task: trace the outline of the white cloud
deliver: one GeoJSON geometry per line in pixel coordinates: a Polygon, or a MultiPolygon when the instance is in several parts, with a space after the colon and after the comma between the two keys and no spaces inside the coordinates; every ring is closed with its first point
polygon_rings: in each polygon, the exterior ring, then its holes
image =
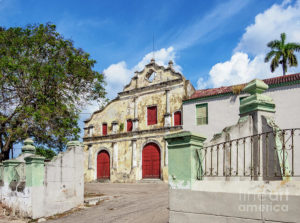
{"type": "MultiPolygon", "coordinates": [[[[282,5],[275,4],[255,17],[255,23],[247,27],[245,32],[242,37],[229,61],[222,62],[215,65],[211,69],[209,73],[210,76],[208,81],[204,83],[203,78],[199,78],[198,83],[198,87],[205,87],[209,86],[216,87],[247,82],[255,78],[260,78],[260,79],[278,76],[282,72],[279,66],[272,74],[270,70],[269,63],[264,62],[265,53],[269,50],[266,44],[271,40],[280,38],[280,33],[285,32],[287,35],[287,42],[299,42],[300,38],[300,0],[299,0],[293,4],[289,1],[283,1],[282,5]],[[252,55],[253,59],[251,60],[248,55],[252,55]]],[[[299,72],[300,68],[289,68],[287,73],[292,73],[299,72]]]]}
{"type": "Polygon", "coordinates": [[[296,42],[300,40],[300,2],[299,0],[293,5],[285,1],[280,5],[275,4],[270,8],[259,14],[255,18],[255,23],[247,27],[246,31],[243,35],[241,40],[237,46],[234,52],[241,51],[246,52],[252,55],[256,55],[261,53],[265,53],[267,50],[266,44],[270,41],[274,39],[279,39],[281,33],[284,32],[287,34],[287,42],[296,42]]]}
{"type": "Polygon", "coordinates": [[[275,75],[271,73],[268,64],[264,63],[264,56],[260,55],[256,57],[251,61],[246,53],[237,52],[232,56],[230,60],[223,63],[219,63],[213,66],[209,73],[210,75],[210,81],[214,88],[223,85],[229,85],[243,83],[247,82],[257,77],[262,78],[266,78],[275,75]]]}
{"type": "MultiPolygon", "coordinates": [[[[175,53],[174,47],[170,46],[172,47],[167,48],[163,48],[159,50],[154,52],[155,53],[151,52],[145,55],[141,61],[133,68],[134,70],[141,71],[144,67],[147,63],[148,64],[153,57],[154,55],[155,61],[158,65],[165,66],[167,66],[169,61],[171,60],[174,62],[176,55],[176,51],[175,53]]],[[[174,63],[173,67],[174,67],[175,70],[180,71],[183,69],[178,65],[174,63]]]]}
{"type": "MultiPolygon", "coordinates": [[[[131,78],[134,74],[135,71],[141,71],[147,63],[148,64],[153,57],[153,52],[149,52],[151,53],[146,54],[141,61],[131,68],[128,68],[126,62],[122,61],[111,65],[103,71],[107,82],[107,86],[108,98],[112,99],[116,96],[118,92],[122,91],[124,86],[129,83],[131,78]]],[[[168,48],[163,48],[154,52],[155,62],[160,65],[167,66],[169,61],[172,60],[174,63],[174,69],[181,72],[181,67],[175,63],[176,53],[172,46],[168,48]]]]}
{"type": "Polygon", "coordinates": [[[200,77],[197,82],[197,89],[206,89],[207,88],[209,84],[207,80],[204,80],[204,78],[200,77]]]}

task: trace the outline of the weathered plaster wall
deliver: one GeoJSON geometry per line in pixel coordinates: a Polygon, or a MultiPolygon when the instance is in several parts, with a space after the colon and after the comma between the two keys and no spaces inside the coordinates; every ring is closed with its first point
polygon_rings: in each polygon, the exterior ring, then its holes
{"type": "Polygon", "coordinates": [[[161,164],[161,179],[168,180],[166,143],[163,138],[166,133],[179,131],[182,128],[172,128],[174,125],[174,112],[178,111],[182,111],[182,100],[191,95],[194,91],[193,87],[181,74],[174,72],[171,62],[167,68],[159,66],[152,61],[144,70],[140,72],[136,72],[130,83],[125,87],[123,92],[120,92],[117,98],[107,105],[103,110],[94,112],[90,119],[86,121],[84,142],[85,146],[85,181],[93,181],[97,179],[97,168],[96,161],[98,153],[102,149],[106,149],[110,155],[111,176],[110,180],[113,182],[133,182],[142,179],[142,149],[148,141],[155,141],[160,148],[161,164]],[[147,125],[147,106],[157,106],[157,124],[151,125],[147,125]],[[127,119],[134,120],[137,124],[132,133],[127,134],[127,119]],[[102,136],[102,123],[107,123],[108,129],[107,136],[102,136]],[[118,129],[116,132],[112,131],[112,122],[118,122],[118,129]],[[136,146],[135,155],[133,155],[133,149],[132,140],[136,140],[136,146]],[[155,78],[150,82],[147,77],[156,72],[155,78]],[[88,128],[93,126],[92,136],[88,134],[88,128]],[[120,129],[120,123],[124,123],[124,130],[120,129]]]}
{"type": "Polygon", "coordinates": [[[22,155],[17,159],[4,161],[4,166],[0,164],[1,179],[2,184],[0,187],[0,201],[5,205],[11,208],[18,215],[35,219],[42,217],[49,216],[61,213],[83,204],[84,190],[83,162],[84,156],[83,149],[79,142],[68,144],[68,149],[63,153],[61,153],[50,162],[44,163],[44,158],[39,156],[34,155],[34,148],[32,140],[26,140],[22,150],[22,155]],[[31,154],[26,151],[26,147],[31,147],[31,154]],[[25,157],[25,161],[20,159],[20,157],[25,157]]]}
{"type": "MultiPolygon", "coordinates": [[[[78,206],[82,205],[84,200],[84,167],[83,169],[84,155],[83,150],[80,145],[76,147],[72,147],[63,153],[58,154],[51,162],[45,163],[45,174],[43,192],[44,199],[41,208],[40,216],[50,216],[55,214],[64,212],[78,206]]],[[[38,203],[40,198],[36,197],[38,203]]]]}
{"type": "MultiPolygon", "coordinates": [[[[141,94],[136,94],[129,97],[123,97],[115,101],[107,106],[102,112],[94,114],[92,119],[85,126],[94,126],[93,136],[102,136],[102,123],[107,123],[108,127],[108,134],[112,134],[112,122],[117,121],[119,125],[122,123],[125,125],[123,131],[117,131],[120,132],[126,132],[126,120],[130,119],[134,120],[134,101],[136,97],[136,101],[138,110],[138,116],[139,122],[138,127],[140,130],[153,129],[164,126],[164,116],[166,112],[166,94],[165,90],[169,88],[167,87],[157,90],[153,90],[145,91],[141,94]],[[158,124],[147,126],[147,106],[157,105],[157,115],[158,124]]],[[[181,110],[182,103],[182,99],[185,93],[184,87],[183,83],[171,87],[169,93],[170,107],[170,111],[172,114],[176,111],[181,110]]],[[[173,122],[173,115],[172,117],[172,124],[173,122]]]]}
{"type": "Polygon", "coordinates": [[[97,179],[97,155],[101,150],[105,150],[109,152],[110,156],[111,182],[135,182],[142,179],[142,150],[144,146],[148,143],[153,142],[157,144],[160,148],[161,166],[161,179],[167,182],[168,176],[166,162],[166,143],[162,136],[152,135],[146,135],[141,138],[119,138],[118,140],[106,141],[101,141],[101,140],[93,142],[91,147],[86,146],[85,149],[85,177],[85,181],[93,181],[97,179]],[[136,163],[136,166],[133,165],[133,154],[132,139],[136,139],[136,155],[135,159],[136,163]],[[117,163],[115,162],[114,157],[114,144],[117,144],[118,152],[117,159],[117,163]]]}
{"type": "MultiPolygon", "coordinates": [[[[222,131],[227,126],[235,123],[239,116],[240,97],[248,96],[245,94],[238,95],[233,95],[225,96],[202,100],[195,102],[188,102],[183,104],[183,129],[198,133],[204,135],[209,141],[213,136],[214,134],[222,131]],[[208,103],[208,125],[196,125],[196,104],[201,104],[203,103],[208,103]]],[[[296,128],[300,126],[300,119],[298,114],[300,113],[300,102],[299,98],[300,92],[300,83],[295,85],[291,85],[273,88],[267,90],[264,94],[269,96],[273,99],[276,106],[275,120],[281,129],[289,128],[296,128]]]]}

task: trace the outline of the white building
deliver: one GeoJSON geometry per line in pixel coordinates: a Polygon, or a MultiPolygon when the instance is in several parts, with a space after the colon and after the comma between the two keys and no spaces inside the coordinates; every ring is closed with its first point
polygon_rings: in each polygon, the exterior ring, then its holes
{"type": "MultiPolygon", "coordinates": [[[[213,137],[213,135],[222,131],[226,127],[237,121],[239,117],[239,110],[240,100],[247,95],[240,90],[246,85],[244,83],[240,85],[231,86],[202,90],[198,90],[188,99],[183,102],[183,129],[203,135],[209,140],[213,137]]],[[[274,100],[276,107],[275,119],[280,128],[284,129],[300,127],[300,73],[294,74],[267,79],[263,81],[269,85],[269,89],[263,94],[269,95],[274,100]]]]}

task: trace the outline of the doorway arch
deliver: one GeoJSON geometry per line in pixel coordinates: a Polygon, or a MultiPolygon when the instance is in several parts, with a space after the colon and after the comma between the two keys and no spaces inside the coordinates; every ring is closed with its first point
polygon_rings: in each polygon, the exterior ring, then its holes
{"type": "Polygon", "coordinates": [[[110,157],[109,153],[105,150],[102,150],[98,153],[97,158],[97,179],[100,180],[109,180],[110,178],[110,157]]]}
{"type": "Polygon", "coordinates": [[[159,146],[155,143],[152,142],[145,145],[142,152],[142,177],[143,179],[148,178],[160,178],[160,175],[161,155],[159,146]]]}

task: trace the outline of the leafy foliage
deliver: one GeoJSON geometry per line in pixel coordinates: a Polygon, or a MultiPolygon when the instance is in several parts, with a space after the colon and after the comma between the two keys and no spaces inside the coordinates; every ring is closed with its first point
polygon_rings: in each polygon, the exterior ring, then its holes
{"type": "Polygon", "coordinates": [[[29,136],[34,137],[37,144],[43,144],[50,148],[56,148],[63,149],[67,141],[77,139],[80,131],[77,123],[79,116],[80,109],[90,100],[103,100],[105,97],[104,80],[104,76],[93,69],[96,61],[90,58],[89,54],[80,49],[75,48],[72,41],[64,39],[56,30],[56,26],[52,24],[30,25],[23,27],[15,27],[7,29],[0,27],[0,131],[0,143],[1,155],[0,159],[7,159],[9,151],[15,143],[20,142],[29,136]]]}
{"type": "Polygon", "coordinates": [[[48,149],[42,146],[40,146],[36,148],[36,150],[35,154],[38,155],[42,156],[49,160],[51,160],[56,154],[52,149],[48,149]]]}
{"type": "Polygon", "coordinates": [[[297,67],[298,63],[296,56],[294,53],[295,51],[298,52],[300,51],[300,44],[298,43],[285,43],[286,38],[286,34],[285,33],[281,33],[281,39],[279,40],[275,40],[271,41],[266,45],[271,48],[271,51],[267,54],[265,58],[265,62],[269,62],[270,59],[273,58],[270,65],[271,72],[274,72],[277,67],[278,67],[280,63],[282,66],[283,71],[283,75],[285,75],[287,70],[287,68],[288,64],[291,68],[293,66],[297,67]]]}

